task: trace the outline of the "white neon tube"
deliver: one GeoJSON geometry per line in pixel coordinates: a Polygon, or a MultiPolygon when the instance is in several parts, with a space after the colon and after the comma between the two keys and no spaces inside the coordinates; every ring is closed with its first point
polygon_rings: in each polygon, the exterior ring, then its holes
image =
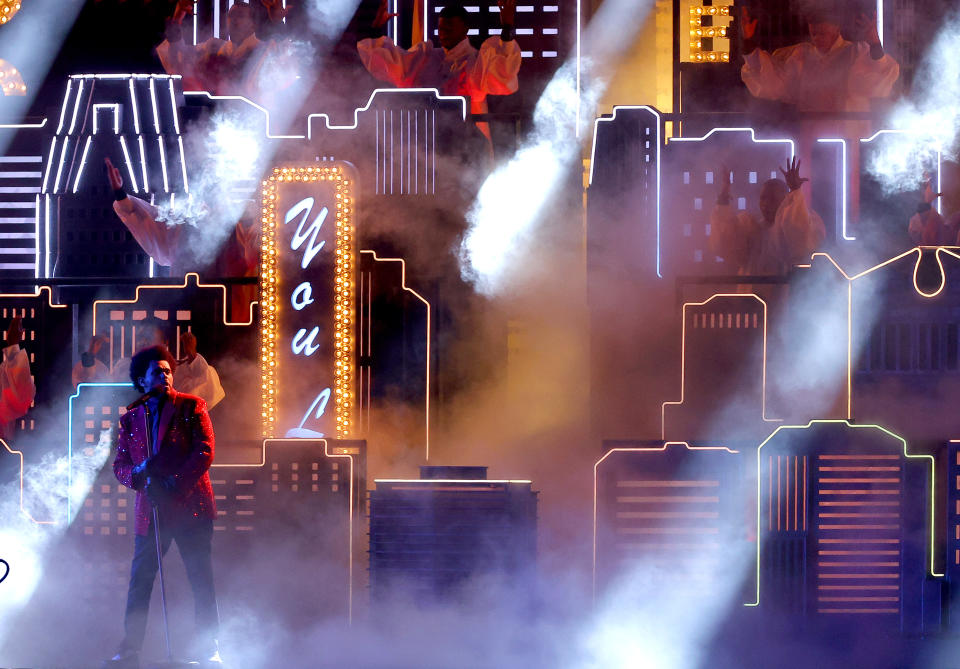
{"type": "Polygon", "coordinates": [[[81,158],[81,162],[76,175],[74,185],[72,190],[73,194],[77,192],[79,184],[83,171],[88,153],[92,140],[92,136],[88,134],[81,158]]]}
{"type": "Polygon", "coordinates": [[[137,182],[128,149],[125,141],[125,137],[121,136],[120,139],[122,150],[130,179],[135,194],[139,193],[137,182]]]}
{"type": "Polygon", "coordinates": [[[132,77],[129,81],[129,87],[131,102],[131,106],[133,110],[134,124],[135,132],[139,135],[141,131],[135,89],[134,79],[132,77]]]}

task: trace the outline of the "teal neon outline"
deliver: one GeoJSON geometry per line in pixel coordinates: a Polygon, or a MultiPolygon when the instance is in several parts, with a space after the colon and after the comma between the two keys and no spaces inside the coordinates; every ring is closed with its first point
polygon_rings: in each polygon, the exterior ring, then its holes
{"type": "Polygon", "coordinates": [[[68,462],[67,513],[66,520],[68,525],[72,516],[71,497],[70,492],[72,489],[72,454],[73,432],[72,428],[73,400],[79,397],[81,388],[86,387],[122,387],[133,388],[133,384],[129,382],[125,383],[119,382],[85,382],[78,385],[73,395],[69,396],[68,401],[68,428],[67,440],[68,462]]]}

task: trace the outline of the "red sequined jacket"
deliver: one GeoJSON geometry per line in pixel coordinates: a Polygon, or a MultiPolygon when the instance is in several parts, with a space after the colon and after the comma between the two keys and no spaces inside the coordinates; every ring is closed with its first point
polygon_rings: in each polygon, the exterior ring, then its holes
{"type": "MultiPolygon", "coordinates": [[[[215,501],[208,473],[214,454],[214,433],[204,400],[192,395],[172,391],[162,406],[158,434],[159,447],[155,467],[156,476],[175,476],[175,489],[160,505],[162,517],[175,522],[189,517],[216,518],[215,501]]],[[[144,481],[135,481],[131,470],[150,455],[148,443],[149,425],[145,408],[142,404],[120,417],[117,453],[113,467],[116,478],[124,485],[137,490],[135,509],[135,533],[146,536],[152,514],[151,506],[144,490],[144,481]]]]}

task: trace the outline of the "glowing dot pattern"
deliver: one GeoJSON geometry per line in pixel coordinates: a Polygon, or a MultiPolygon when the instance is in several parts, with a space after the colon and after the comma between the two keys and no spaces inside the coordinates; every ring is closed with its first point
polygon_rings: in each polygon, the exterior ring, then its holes
{"type": "Polygon", "coordinates": [[[0,25],[7,23],[21,8],[21,2],[18,0],[0,0],[0,25]]]}
{"type": "Polygon", "coordinates": [[[730,6],[690,6],[690,25],[690,60],[696,62],[729,62],[730,55],[728,51],[702,51],[702,38],[727,38],[727,28],[722,26],[702,26],[702,17],[706,16],[713,17],[730,17],[730,6]]]}
{"type": "MultiPolygon", "coordinates": [[[[21,96],[26,94],[27,88],[23,79],[17,68],[7,61],[0,59],[0,91],[3,95],[10,96],[21,96]]],[[[4,15],[0,15],[1,20],[4,15]]],[[[16,7],[19,8],[19,3],[16,7]]]]}

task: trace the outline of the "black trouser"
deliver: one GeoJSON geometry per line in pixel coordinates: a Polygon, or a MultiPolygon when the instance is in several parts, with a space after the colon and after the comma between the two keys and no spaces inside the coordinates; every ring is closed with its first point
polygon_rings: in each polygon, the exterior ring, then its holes
{"type": "MultiPolygon", "coordinates": [[[[161,514],[160,527],[160,538],[163,555],[167,554],[171,544],[175,540],[183,560],[194,597],[196,621],[197,641],[205,647],[212,647],[218,633],[218,612],[214,587],[211,550],[213,530],[213,521],[209,519],[189,519],[175,523],[165,523],[161,514]]],[[[125,635],[122,649],[139,651],[143,643],[151,594],[158,568],[154,526],[152,516],[146,536],[136,535],[125,617],[125,635]]]]}

